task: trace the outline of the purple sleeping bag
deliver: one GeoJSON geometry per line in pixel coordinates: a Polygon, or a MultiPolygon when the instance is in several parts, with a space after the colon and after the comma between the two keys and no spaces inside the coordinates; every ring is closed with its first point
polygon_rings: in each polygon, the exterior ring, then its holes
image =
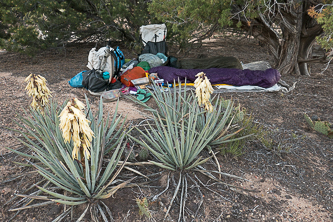
{"type": "Polygon", "coordinates": [[[181,82],[185,82],[185,78],[187,82],[194,82],[196,78],[195,75],[200,72],[204,72],[212,84],[227,84],[235,86],[251,85],[266,88],[272,87],[274,85],[280,80],[281,74],[276,70],[271,68],[264,71],[258,70],[251,70],[247,69],[243,70],[237,69],[219,68],[199,69],[179,69],[167,66],[160,66],[152,68],[147,72],[152,73],[157,73],[160,79],[164,79],[165,83],[173,83],[174,81],[178,82],[178,77],[181,82]]]}

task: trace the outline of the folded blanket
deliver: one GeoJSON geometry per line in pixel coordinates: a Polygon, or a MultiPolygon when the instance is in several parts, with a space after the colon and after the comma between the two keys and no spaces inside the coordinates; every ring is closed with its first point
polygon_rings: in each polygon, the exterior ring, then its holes
{"type": "Polygon", "coordinates": [[[281,75],[277,70],[273,69],[268,69],[264,71],[260,70],[251,70],[247,69],[243,70],[237,69],[219,68],[199,69],[179,69],[171,67],[165,66],[159,66],[150,69],[148,73],[157,73],[160,79],[164,79],[165,83],[173,83],[174,81],[178,82],[178,80],[185,83],[185,78],[187,82],[194,82],[196,78],[195,75],[200,72],[204,72],[209,79],[212,84],[227,84],[237,86],[249,85],[258,86],[265,88],[268,88],[276,84],[280,79],[281,75]]]}

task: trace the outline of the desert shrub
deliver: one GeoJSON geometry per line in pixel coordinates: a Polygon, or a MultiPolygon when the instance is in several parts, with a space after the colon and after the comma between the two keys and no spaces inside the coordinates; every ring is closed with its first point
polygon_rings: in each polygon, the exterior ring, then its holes
{"type": "MultiPolygon", "coordinates": [[[[124,149],[123,142],[125,135],[125,130],[117,139],[116,135],[123,130],[114,133],[116,128],[122,129],[125,120],[121,120],[121,116],[117,117],[117,109],[110,123],[109,116],[103,119],[103,101],[100,100],[98,112],[95,117],[92,113],[87,98],[87,112],[81,117],[87,122],[93,134],[91,142],[88,147],[84,147],[84,141],[82,140],[78,147],[78,151],[74,149],[76,140],[75,132],[76,128],[73,125],[68,133],[74,133],[69,137],[70,141],[64,142],[63,132],[59,126],[60,122],[59,117],[60,110],[71,111],[78,109],[70,114],[74,115],[78,111],[81,105],[75,100],[70,101],[57,108],[56,103],[51,103],[50,106],[45,108],[43,112],[31,109],[27,114],[31,114],[32,118],[28,117],[21,117],[22,123],[26,130],[19,131],[27,141],[21,140],[33,153],[29,154],[12,150],[20,155],[38,160],[30,164],[36,168],[38,173],[44,177],[47,182],[43,187],[37,186],[40,191],[37,194],[45,193],[47,196],[36,195],[36,192],[30,195],[17,195],[24,197],[25,201],[21,202],[23,206],[10,210],[15,211],[49,204],[58,203],[71,206],[53,221],[59,221],[72,211],[73,206],[87,204],[86,208],[79,218],[79,221],[84,218],[89,209],[93,221],[100,221],[100,215],[106,222],[108,217],[112,220],[111,210],[103,203],[103,199],[109,198],[112,195],[119,189],[125,187],[132,179],[125,181],[116,179],[118,175],[124,166],[117,167],[124,149]],[[45,202],[27,206],[31,199],[40,199],[45,202]],[[104,155],[112,150],[110,158],[106,165],[104,163],[106,155],[104,155]],[[53,183],[53,187],[48,185],[53,183]],[[87,121],[83,118],[87,117],[87,121]]],[[[81,119],[69,115],[69,119],[82,128],[81,119]]],[[[80,130],[79,136],[84,139],[82,133],[80,130]]]]}
{"type": "MultiPolygon", "coordinates": [[[[228,142],[231,137],[235,135],[239,131],[229,133],[228,129],[233,121],[232,112],[233,104],[230,100],[226,108],[224,108],[223,100],[219,100],[210,108],[206,110],[205,107],[200,106],[195,98],[193,92],[186,92],[186,86],[183,88],[180,83],[179,86],[172,89],[174,91],[162,92],[156,87],[153,96],[157,105],[157,110],[153,109],[144,104],[139,102],[152,112],[153,119],[153,123],[148,122],[148,126],[143,129],[136,128],[143,138],[140,140],[130,134],[127,134],[132,140],[149,150],[155,158],[155,160],[149,161],[160,167],[171,171],[178,175],[178,183],[175,183],[175,190],[165,216],[166,218],[178,193],[179,195],[180,204],[179,215],[179,220],[184,220],[185,216],[185,209],[188,184],[187,180],[196,181],[190,176],[189,172],[200,172],[221,183],[225,184],[214,176],[211,172],[206,170],[202,165],[213,156],[205,156],[202,151],[211,144],[215,145],[228,142]]],[[[213,172],[239,179],[239,177],[215,171],[213,172]]],[[[229,141],[236,141],[243,138],[234,138],[229,141]]]]}
{"type": "Polygon", "coordinates": [[[214,131],[214,135],[207,144],[210,146],[218,145],[238,140],[244,139],[247,137],[251,136],[251,132],[247,131],[249,133],[244,133],[240,136],[236,135],[244,128],[232,126],[232,130],[230,127],[244,117],[244,112],[237,111],[238,107],[234,107],[234,103],[230,100],[226,100],[218,95],[213,98],[212,112],[207,112],[203,106],[200,106],[196,100],[196,96],[193,90],[188,90],[185,84],[178,83],[170,90],[166,91],[160,90],[158,86],[154,83],[154,93],[152,93],[153,98],[157,105],[157,109],[153,109],[146,104],[136,99],[131,100],[146,108],[146,110],[151,112],[155,117],[159,117],[165,122],[166,118],[171,118],[176,123],[183,121],[188,121],[188,118],[183,118],[184,115],[188,115],[188,113],[195,109],[198,115],[197,119],[198,123],[196,123],[195,128],[198,132],[202,131],[208,122],[212,127],[218,130],[214,131]],[[227,140],[229,138],[233,137],[231,140],[227,140]]]}

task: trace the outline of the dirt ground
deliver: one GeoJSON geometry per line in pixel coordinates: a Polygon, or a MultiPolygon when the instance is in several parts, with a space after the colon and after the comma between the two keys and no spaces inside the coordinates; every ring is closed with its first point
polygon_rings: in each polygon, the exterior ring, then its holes
{"type": "MultiPolygon", "coordinates": [[[[333,140],[310,129],[303,116],[305,113],[312,117],[333,123],[333,64],[322,75],[319,70],[324,66],[312,65],[312,76],[282,76],[282,80],[291,85],[297,81],[295,89],[288,93],[278,92],[269,93],[257,92],[226,92],[220,95],[228,99],[232,98],[253,114],[255,121],[272,135],[275,146],[270,150],[255,141],[248,142],[244,150],[244,154],[236,159],[229,156],[218,156],[221,167],[224,172],[237,175],[250,180],[250,182],[237,181],[225,178],[226,182],[257,191],[258,192],[237,192],[222,186],[215,185],[216,193],[210,192],[207,185],[203,190],[200,198],[192,186],[188,200],[188,211],[194,210],[202,197],[203,203],[195,218],[188,218],[194,221],[333,221],[333,140]]],[[[60,49],[48,50],[31,59],[22,55],[0,51],[0,207],[0,221],[50,221],[63,211],[63,206],[53,205],[21,211],[18,215],[8,210],[14,202],[6,203],[17,193],[21,193],[42,179],[31,169],[14,164],[25,160],[4,148],[8,147],[24,151],[24,147],[15,139],[20,136],[7,129],[17,127],[13,122],[19,114],[24,115],[23,110],[29,107],[30,100],[25,91],[24,78],[31,73],[40,74],[46,78],[53,95],[59,101],[75,97],[83,101],[86,90],[69,87],[68,81],[79,72],[86,69],[88,52],[94,45],[82,44],[60,49]]],[[[266,47],[251,39],[236,40],[219,38],[205,42],[202,48],[189,53],[186,57],[211,56],[220,55],[237,57],[244,63],[264,60],[272,63],[266,47]]],[[[119,191],[106,202],[112,211],[115,221],[149,221],[145,217],[140,218],[135,199],[145,197],[150,198],[164,190],[167,185],[167,172],[160,172],[162,177],[147,187],[126,188],[119,191]]],[[[128,122],[136,124],[146,117],[144,110],[123,96],[119,105],[119,113],[128,115],[128,122]]],[[[169,190],[156,200],[148,204],[155,221],[161,221],[172,196],[172,190],[169,190]]],[[[135,54],[119,44],[126,58],[136,58],[135,54]]],[[[150,174],[159,172],[155,167],[148,166],[138,169],[150,174]]],[[[178,213],[175,207],[167,221],[176,221],[178,213]]],[[[99,98],[87,95],[94,107],[98,104],[99,98]]],[[[105,104],[105,108],[112,112],[115,106],[114,102],[105,104]]],[[[179,58],[186,56],[171,50],[169,54],[179,58]]],[[[206,178],[202,178],[203,183],[213,183],[206,178]]],[[[124,175],[131,176],[131,172],[125,170],[124,175]]],[[[64,221],[70,221],[69,217],[64,221]]],[[[88,217],[85,221],[90,221],[88,217]]]]}

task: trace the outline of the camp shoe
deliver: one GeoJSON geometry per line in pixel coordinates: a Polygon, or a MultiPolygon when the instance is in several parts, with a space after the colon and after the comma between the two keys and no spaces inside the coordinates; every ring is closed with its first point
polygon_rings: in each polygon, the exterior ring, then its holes
{"type": "Polygon", "coordinates": [[[137,95],[141,95],[139,94],[144,95],[146,94],[146,91],[143,89],[138,89],[137,91],[137,95]]]}
{"type": "Polygon", "coordinates": [[[137,94],[137,99],[141,101],[145,99],[145,95],[141,94],[137,94]]]}
{"type": "Polygon", "coordinates": [[[146,102],[151,98],[152,94],[148,92],[148,93],[145,94],[145,98],[142,100],[141,101],[145,103],[146,102]]]}

